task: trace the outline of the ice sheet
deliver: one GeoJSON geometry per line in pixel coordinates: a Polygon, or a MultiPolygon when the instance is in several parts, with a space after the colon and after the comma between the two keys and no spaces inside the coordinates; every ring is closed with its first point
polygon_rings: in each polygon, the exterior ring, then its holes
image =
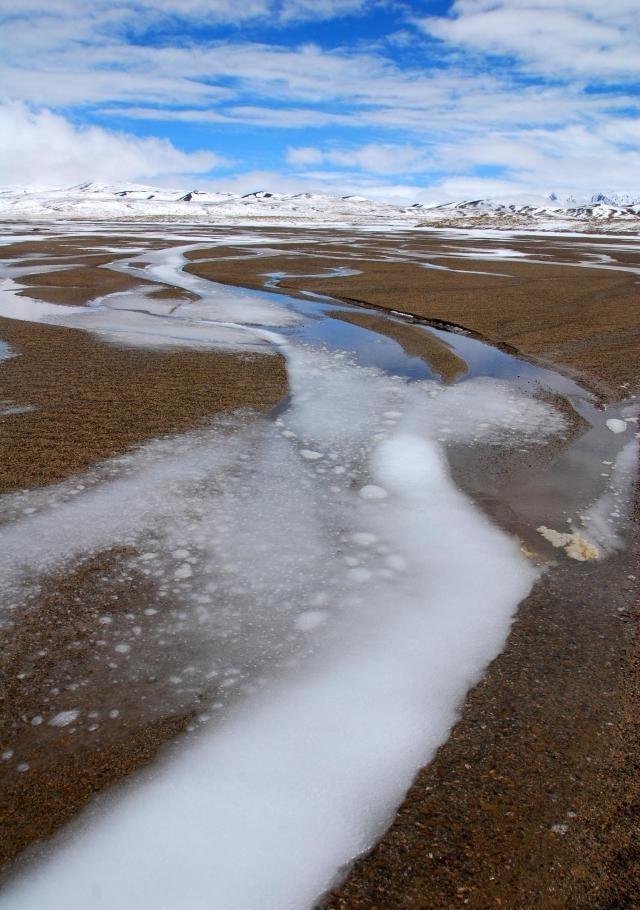
{"type": "MultiPolygon", "coordinates": [[[[212,668],[208,644],[225,631],[225,653],[234,664],[215,671],[239,681],[256,660],[272,659],[262,687],[234,703],[225,720],[200,734],[149,773],[140,775],[56,841],[53,855],[5,890],[0,906],[13,910],[133,906],[138,910],[218,910],[301,910],[313,903],[343,867],[379,837],[416,772],[446,737],[466,692],[502,647],[514,610],[537,576],[514,540],[496,528],[453,484],[436,434],[445,417],[461,439],[473,440],[479,422],[492,422],[518,440],[527,430],[527,412],[541,433],[558,431],[553,408],[526,395],[506,400],[501,383],[472,382],[464,399],[451,389],[435,395],[433,383],[412,383],[354,366],[345,356],[294,347],[288,350],[293,404],[277,421],[259,420],[228,434],[217,428],[159,442],[58,487],[5,497],[0,504],[10,521],[1,527],[0,585],[9,604],[36,583],[39,573],[116,544],[135,548],[162,590],[172,587],[184,607],[174,634],[199,642],[193,669],[196,686],[212,668]],[[366,485],[384,493],[362,498],[366,485]],[[211,603],[211,589],[222,592],[217,606],[211,603]]],[[[109,639],[109,624],[104,633],[119,662],[136,661],[136,637],[109,639]]],[[[164,641],[172,631],[166,618],[159,623],[164,641]]]]}

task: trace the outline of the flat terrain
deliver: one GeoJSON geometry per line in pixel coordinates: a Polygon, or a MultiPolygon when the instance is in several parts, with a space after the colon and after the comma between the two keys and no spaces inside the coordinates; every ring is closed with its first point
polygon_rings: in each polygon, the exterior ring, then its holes
{"type": "Polygon", "coordinates": [[[285,272],[277,285],[284,292],[312,291],[389,310],[400,310],[439,324],[462,326],[496,345],[507,345],[524,355],[578,376],[612,402],[624,397],[626,389],[638,384],[637,364],[640,359],[640,328],[637,317],[640,304],[640,253],[637,242],[590,238],[538,238],[515,236],[500,240],[465,235],[411,232],[389,235],[370,233],[340,243],[340,235],[319,232],[301,237],[293,256],[289,241],[278,246],[270,236],[263,250],[201,250],[191,255],[194,273],[221,282],[262,288],[268,273],[285,272]],[[345,277],[326,277],[329,270],[345,266],[361,272],[345,277]],[[637,271],[617,271],[621,265],[637,271]]]}
{"type": "MultiPolygon", "coordinates": [[[[600,563],[560,564],[542,578],[520,609],[506,648],[468,698],[452,736],[417,779],[389,832],[326,899],[325,910],[442,910],[462,906],[516,910],[623,910],[637,906],[640,872],[637,698],[638,684],[636,591],[638,542],[635,536],[627,549],[600,563]]],[[[265,230],[235,230],[236,244],[212,229],[212,243],[189,254],[189,272],[214,281],[306,297],[308,292],[411,315],[436,326],[462,330],[576,379],[609,405],[629,398],[640,390],[640,242],[601,238],[481,237],[456,233],[265,230]]],[[[288,393],[284,359],[275,355],[140,350],[108,343],[79,330],[0,318],[0,337],[17,355],[0,363],[1,400],[32,410],[0,418],[3,493],[56,482],[150,439],[198,427],[235,408],[267,412],[288,393]]],[[[127,553],[112,552],[49,581],[36,610],[5,634],[5,746],[27,755],[33,773],[17,776],[7,768],[3,785],[3,860],[9,860],[59,827],[97,793],[151,760],[161,745],[185,728],[198,710],[197,702],[151,720],[134,693],[118,692],[125,723],[74,737],[50,727],[46,732],[22,723],[70,673],[92,679],[72,704],[109,710],[108,676],[89,666],[101,614],[119,598],[144,603],[149,583],[141,574],[123,584],[108,573],[127,553]],[[28,687],[17,675],[30,666],[28,687]]],[[[11,243],[0,250],[2,258],[37,265],[38,273],[19,277],[23,297],[83,306],[99,295],[149,285],[103,267],[118,256],[88,249],[86,238],[11,243]],[[62,264],[72,266],[62,271],[44,268],[62,264]]],[[[432,336],[417,341],[409,325],[353,308],[334,317],[393,338],[409,355],[421,358],[448,383],[464,375],[466,364],[447,343],[432,336]]],[[[507,489],[527,471],[545,473],[551,453],[504,457],[492,482],[507,489]]],[[[155,284],[151,291],[160,299],[185,300],[185,292],[155,284]]],[[[470,473],[491,475],[497,469],[488,451],[470,473]]],[[[95,234],[91,248],[114,242],[95,234]]],[[[456,478],[465,489],[464,464],[456,478]]],[[[126,243],[137,246],[134,229],[126,243]]]]}

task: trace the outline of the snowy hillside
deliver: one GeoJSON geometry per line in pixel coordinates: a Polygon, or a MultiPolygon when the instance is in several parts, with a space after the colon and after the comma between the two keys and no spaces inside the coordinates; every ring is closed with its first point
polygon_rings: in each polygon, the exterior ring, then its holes
{"type": "Polygon", "coordinates": [[[610,230],[632,232],[640,231],[640,195],[608,195],[601,193],[582,199],[552,195],[545,197],[522,197],[512,200],[478,199],[436,204],[393,205],[356,196],[339,197],[312,193],[286,194],[258,191],[244,195],[194,190],[170,191],[137,184],[110,186],[90,183],[64,189],[50,189],[39,187],[9,187],[0,189],[0,221],[44,220],[129,221],[158,221],[228,223],[348,224],[359,225],[367,224],[473,228],[480,227],[502,229],[515,228],[547,230],[610,230]]]}

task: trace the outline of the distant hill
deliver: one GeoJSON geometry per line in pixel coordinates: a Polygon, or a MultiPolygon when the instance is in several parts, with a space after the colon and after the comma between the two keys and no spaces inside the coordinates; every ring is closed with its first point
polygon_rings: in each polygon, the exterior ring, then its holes
{"type": "Polygon", "coordinates": [[[407,206],[378,202],[354,195],[340,197],[314,193],[285,194],[260,190],[245,194],[203,191],[196,189],[171,191],[138,184],[106,185],[94,183],[84,183],[70,188],[0,187],[0,221],[46,220],[202,222],[224,224],[240,223],[337,224],[506,229],[640,232],[640,194],[608,194],[600,192],[583,197],[550,195],[542,197],[521,196],[510,199],[481,198],[434,204],[417,203],[407,206]]]}

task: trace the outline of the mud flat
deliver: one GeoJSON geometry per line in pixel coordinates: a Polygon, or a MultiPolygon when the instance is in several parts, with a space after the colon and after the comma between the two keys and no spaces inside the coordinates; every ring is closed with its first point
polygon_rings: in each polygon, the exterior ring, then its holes
{"type": "MultiPolygon", "coordinates": [[[[456,485],[546,569],[516,615],[506,647],[467,697],[459,721],[428,767],[418,775],[390,829],[323,901],[325,908],[475,907],[600,909],[632,906],[638,883],[637,808],[637,665],[635,661],[637,536],[627,520],[606,558],[576,563],[535,530],[547,522],[559,530],[608,491],[617,457],[635,433],[632,396],[637,388],[637,244],[615,240],[464,237],[447,234],[262,230],[212,231],[115,228],[108,234],[15,240],[4,249],[26,299],[89,306],[102,293],[120,305],[131,291],[161,320],[197,302],[203,286],[179,280],[157,255],[181,247],[197,279],[294,295],[299,322],[280,329],[297,344],[328,349],[324,372],[309,370],[302,393],[319,407],[338,391],[322,377],[340,374],[342,351],[365,369],[373,367],[363,407],[388,393],[385,376],[443,383],[461,423],[476,426],[473,445],[447,440],[446,432],[462,432],[448,417],[437,431],[456,485]],[[511,383],[537,404],[506,444],[496,445],[495,414],[482,423],[483,395],[455,401],[484,376],[511,383]],[[620,438],[605,426],[605,417],[622,426],[620,438]],[[560,373],[542,370],[532,362],[554,363],[560,373]],[[559,420],[556,432],[534,416],[559,420]]],[[[100,548],[67,565],[53,561],[6,630],[5,817],[7,861],[53,832],[99,792],[152,760],[163,743],[224,716],[282,658],[316,659],[297,639],[328,619],[321,606],[295,616],[289,656],[252,615],[242,627],[242,585],[221,586],[215,606],[257,650],[246,656],[228,628],[204,625],[196,646],[184,603],[208,611],[208,591],[189,588],[196,562],[179,564],[173,589],[148,567],[184,550],[199,508],[238,474],[238,517],[254,516],[264,459],[243,467],[239,457],[262,452],[261,424],[251,413],[276,406],[274,432],[296,445],[295,405],[288,419],[287,382],[282,355],[188,349],[147,350],[67,326],[1,319],[0,334],[14,355],[0,363],[6,399],[18,412],[1,417],[8,452],[22,455],[7,459],[5,521],[12,522],[17,509],[46,516],[51,489],[61,502],[83,501],[111,472],[124,483],[138,461],[95,463],[151,440],[187,431],[206,452],[214,415],[242,408],[245,414],[218,425],[217,435],[229,439],[231,461],[197,476],[203,488],[195,499],[188,480],[181,533],[141,545],[128,531],[101,538],[100,548]],[[212,655],[229,671],[206,677],[212,655]]],[[[301,490],[323,480],[324,450],[302,448],[301,490]]],[[[381,403],[371,422],[383,436],[401,416],[381,403]]],[[[273,515],[278,522],[278,484],[295,484],[297,462],[291,461],[289,477],[274,477],[273,515]]],[[[343,503],[330,486],[325,523],[342,514],[343,503]]],[[[207,529],[224,551],[225,510],[207,529]]],[[[150,465],[162,464],[168,440],[152,444],[150,465]]],[[[185,444],[175,465],[191,465],[192,449],[185,444]]],[[[336,398],[356,418],[359,399],[336,398]]],[[[347,572],[366,570],[348,554],[347,572]]],[[[618,490],[614,513],[630,497],[618,490]]],[[[297,537],[302,556],[308,529],[297,537]]],[[[143,506],[132,496],[131,514],[143,506]]]]}

